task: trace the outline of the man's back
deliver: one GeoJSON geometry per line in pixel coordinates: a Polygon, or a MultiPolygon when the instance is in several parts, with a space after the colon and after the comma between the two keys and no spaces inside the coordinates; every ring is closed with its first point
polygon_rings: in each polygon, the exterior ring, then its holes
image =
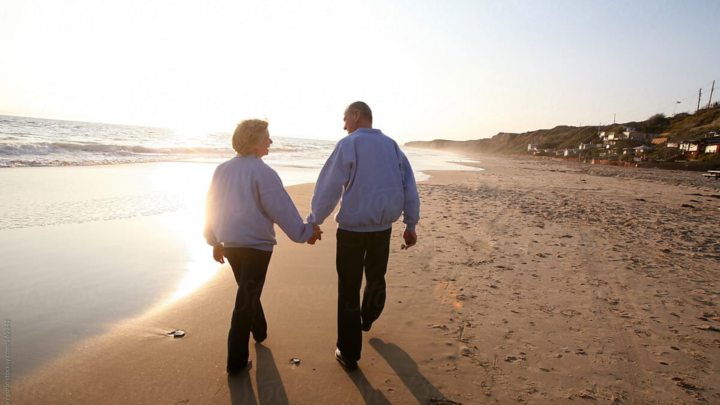
{"type": "Polygon", "coordinates": [[[319,221],[320,224],[333,210],[342,195],[341,209],[335,218],[340,228],[357,232],[370,232],[388,229],[405,211],[405,222],[412,226],[417,222],[419,206],[413,173],[409,163],[395,141],[383,134],[380,130],[368,128],[360,128],[339,142],[322,171],[318,180],[312,202],[312,212],[308,217],[308,222],[319,221]]]}

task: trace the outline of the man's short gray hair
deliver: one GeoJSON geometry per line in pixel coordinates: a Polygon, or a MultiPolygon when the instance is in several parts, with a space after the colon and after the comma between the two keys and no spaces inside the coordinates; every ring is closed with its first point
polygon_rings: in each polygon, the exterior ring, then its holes
{"type": "Polygon", "coordinates": [[[347,107],[347,110],[355,110],[359,111],[361,116],[366,118],[372,121],[372,112],[369,106],[365,103],[361,101],[357,101],[352,103],[347,107]]]}

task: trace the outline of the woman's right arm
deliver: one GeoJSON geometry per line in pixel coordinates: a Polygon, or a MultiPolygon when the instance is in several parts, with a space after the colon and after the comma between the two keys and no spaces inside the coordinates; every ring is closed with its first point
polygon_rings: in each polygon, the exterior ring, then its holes
{"type": "Polygon", "coordinates": [[[281,180],[275,171],[268,167],[257,180],[257,188],[259,192],[260,201],[262,208],[272,221],[276,223],[291,240],[298,243],[303,243],[309,240],[313,235],[313,229],[312,225],[305,223],[299,213],[292,200],[283,185],[281,180]]]}

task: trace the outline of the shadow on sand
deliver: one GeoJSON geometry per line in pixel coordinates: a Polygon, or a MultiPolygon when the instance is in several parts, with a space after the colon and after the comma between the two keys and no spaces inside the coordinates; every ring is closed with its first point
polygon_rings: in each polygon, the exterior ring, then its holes
{"type": "Polygon", "coordinates": [[[364,400],[367,405],[391,405],[391,403],[380,390],[374,388],[365,376],[361,369],[358,369],[354,371],[349,371],[345,370],[349,378],[353,381],[364,400]]]}
{"type": "Polygon", "coordinates": [[[403,382],[408,389],[415,397],[419,404],[424,404],[433,400],[443,404],[454,404],[455,402],[446,398],[441,392],[420,373],[418,365],[413,360],[406,352],[396,345],[391,343],[385,343],[381,339],[373,338],[368,341],[374,349],[380,354],[391,367],[395,373],[403,382]]]}
{"type": "Polygon", "coordinates": [[[255,344],[256,354],[256,358],[251,366],[236,375],[228,376],[228,386],[230,390],[231,401],[231,405],[289,405],[288,398],[271,350],[260,344],[255,344]],[[253,387],[249,371],[252,367],[256,367],[256,376],[258,396],[257,399],[253,391],[253,387]]]}

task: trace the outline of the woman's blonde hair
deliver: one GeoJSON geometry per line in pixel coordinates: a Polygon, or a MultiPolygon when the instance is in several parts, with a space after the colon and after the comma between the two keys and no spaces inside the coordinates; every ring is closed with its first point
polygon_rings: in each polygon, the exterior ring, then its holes
{"type": "Polygon", "coordinates": [[[268,126],[268,121],[257,119],[248,119],[240,122],[236,128],[232,138],[232,146],[235,151],[242,156],[246,156],[252,153],[253,148],[257,145],[266,133],[268,126]]]}

